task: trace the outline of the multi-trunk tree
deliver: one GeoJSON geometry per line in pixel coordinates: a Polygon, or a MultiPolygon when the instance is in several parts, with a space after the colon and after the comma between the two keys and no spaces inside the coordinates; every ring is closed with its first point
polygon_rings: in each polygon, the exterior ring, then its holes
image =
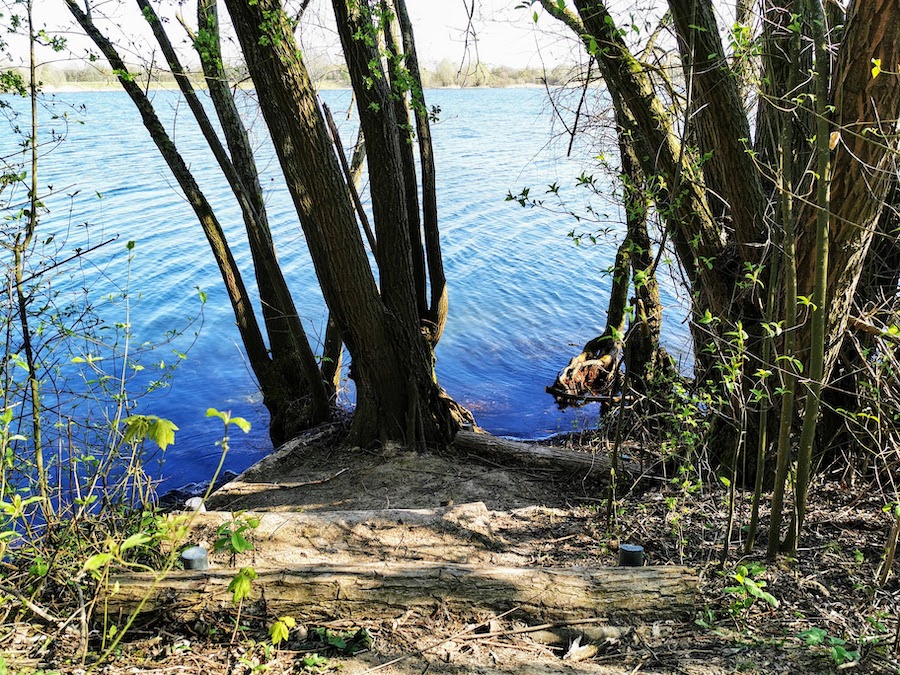
{"type": "Polygon", "coordinates": [[[350,436],[355,443],[401,439],[412,445],[447,442],[455,429],[449,401],[435,382],[433,350],[446,320],[446,292],[439,248],[428,118],[419,81],[412,32],[402,0],[391,4],[351,0],[334,0],[333,5],[338,31],[357,101],[368,163],[375,241],[375,270],[369,260],[339,163],[334,155],[322,111],[294,38],[292,23],[278,0],[260,0],[255,3],[227,0],[231,17],[312,256],[323,294],[352,357],[351,374],[357,386],[357,400],[350,436]],[[423,195],[421,208],[412,146],[417,141],[420,149],[423,195]],[[402,52],[392,31],[396,18],[402,37],[402,52]],[[384,39],[386,59],[379,47],[384,39]]]}
{"type": "MultiPolygon", "coordinates": [[[[897,294],[897,276],[889,271],[896,247],[894,200],[900,87],[896,86],[900,60],[900,12],[888,0],[851,0],[846,6],[818,0],[765,0],[737,3],[736,24],[722,26],[713,0],[670,0],[659,8],[671,46],[668,65],[680,64],[679,74],[641,61],[634,50],[633,29],[599,0],[574,0],[574,9],[553,0],[539,0],[546,11],[575,30],[609,88],[617,119],[633,120],[632,145],[643,173],[651,179],[653,203],[689,285],[697,381],[720,387],[722,401],[731,401],[732,442],[723,454],[734,463],[739,452],[760,447],[760,463],[779,455],[779,481],[788,468],[792,444],[799,444],[796,527],[802,521],[806,487],[812,466],[815,423],[823,415],[831,429],[847,427],[872,399],[860,400],[864,364],[880,358],[875,351],[859,350],[860,330],[881,337],[891,324],[889,309],[897,294]],[[794,389],[806,407],[804,430],[798,437],[789,433],[796,424],[794,389]],[[833,384],[852,389],[830,408],[822,404],[842,395],[833,384]]],[[[824,454],[828,439],[817,447],[824,454]]]]}
{"type": "Polygon", "coordinates": [[[338,339],[325,340],[335,347],[317,364],[277,261],[252,151],[225,76],[220,45],[220,26],[215,0],[199,0],[197,29],[190,32],[200,59],[225,143],[220,141],[153,6],[146,0],[136,0],[241,208],[253,260],[265,332],[260,327],[247,290],[213,210],[159,120],[149,100],[111,42],[74,0],[66,0],[70,11],[112,65],[198,217],[222,273],[245,348],[272,418],[272,437],[277,442],[329,417],[334,389],[334,368],[343,342],[351,356],[350,375],[356,386],[356,404],[349,442],[364,445],[392,440],[412,445],[449,442],[456,427],[455,416],[465,415],[438,386],[434,371],[434,351],[447,318],[447,293],[441,259],[429,118],[420,83],[413,34],[404,2],[334,2],[336,21],[356,97],[368,168],[373,229],[358,197],[353,172],[342,164],[325,108],[316,94],[295,39],[297,16],[288,14],[279,0],[227,3],[261,110],[291,193],[338,339]],[[370,260],[360,229],[364,229],[374,258],[370,260]]]}

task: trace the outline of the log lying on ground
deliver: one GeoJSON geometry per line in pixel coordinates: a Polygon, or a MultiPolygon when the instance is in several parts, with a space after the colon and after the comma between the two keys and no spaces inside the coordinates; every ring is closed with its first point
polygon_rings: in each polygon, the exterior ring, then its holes
{"type": "MultiPolygon", "coordinates": [[[[547,446],[513,441],[488,434],[460,430],[452,443],[455,448],[480,458],[493,458],[505,463],[512,463],[523,466],[531,466],[574,474],[580,477],[602,478],[609,476],[611,461],[608,453],[591,453],[568,450],[564,448],[547,446]]],[[[617,468],[617,474],[637,475],[641,473],[640,465],[626,457],[620,459],[620,464],[617,468]]]]}
{"type": "MultiPolygon", "coordinates": [[[[408,610],[428,616],[438,609],[469,617],[485,612],[500,613],[515,609],[514,617],[540,622],[566,622],[596,617],[661,619],[687,616],[693,611],[698,579],[689,568],[672,566],[628,568],[523,568],[406,562],[345,565],[310,565],[277,570],[258,570],[249,601],[263,601],[267,613],[277,616],[290,615],[303,623],[341,619],[360,623],[395,619],[408,610]]],[[[109,592],[103,600],[109,613],[130,613],[138,607],[145,595],[149,596],[140,611],[164,611],[170,618],[188,620],[205,610],[213,611],[233,606],[227,588],[235,573],[234,568],[208,571],[179,571],[171,573],[154,587],[152,572],[117,576],[110,580],[109,592]]]]}

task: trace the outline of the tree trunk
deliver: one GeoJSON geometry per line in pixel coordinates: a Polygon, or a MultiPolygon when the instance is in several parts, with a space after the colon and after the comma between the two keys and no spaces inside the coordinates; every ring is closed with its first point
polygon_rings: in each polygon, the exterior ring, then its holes
{"type": "MultiPolygon", "coordinates": [[[[462,430],[457,433],[453,443],[455,449],[479,458],[495,458],[502,463],[526,466],[532,466],[574,475],[581,479],[589,477],[607,479],[610,473],[611,464],[608,456],[602,453],[589,453],[567,450],[563,448],[513,441],[486,434],[462,430]]],[[[629,462],[615,468],[619,476],[640,475],[644,468],[635,462],[629,462]]]]}
{"type": "MultiPolygon", "coordinates": [[[[855,0],[848,9],[842,42],[839,48],[832,81],[833,122],[831,126],[835,146],[832,152],[830,247],[826,305],[828,309],[826,336],[825,378],[828,379],[836,363],[855,292],[882,209],[895,180],[892,168],[898,148],[897,121],[900,117],[900,87],[896,87],[896,76],[884,73],[874,78],[871,65],[876,60],[889,68],[900,62],[900,16],[891,0],[855,0]]],[[[812,208],[801,217],[802,229],[798,241],[798,278],[801,282],[798,292],[809,296],[816,252],[813,244],[816,218],[812,208]]],[[[809,350],[810,338],[808,324],[798,335],[798,346],[803,353],[809,350]]]]}
{"type": "Polygon", "coordinates": [[[209,70],[218,67],[210,87],[231,153],[230,157],[223,147],[179,60],[158,16],[147,0],[137,0],[137,4],[149,24],[211,150],[229,183],[242,210],[251,249],[269,346],[265,345],[248,296],[226,240],[213,211],[159,120],[149,99],[130,77],[114,46],[74,3],[69,3],[70,11],[121,75],[119,80],[141,114],[145,125],[195,211],[206,234],[229,293],[248,358],[270,415],[270,435],[274,444],[279,445],[299,432],[328,419],[331,413],[329,395],[275,256],[253,158],[247,137],[222,74],[215,13],[204,16],[201,2],[201,30],[205,43],[205,67],[209,70]]]}
{"type": "Polygon", "coordinates": [[[285,380],[286,393],[307,391],[304,398],[309,398],[309,415],[302,415],[296,404],[286,401],[270,419],[270,432],[276,447],[301,432],[330,418],[330,406],[336,391],[334,381],[321,372],[278,261],[269,225],[255,158],[247,131],[239,113],[224,70],[221,48],[217,0],[200,0],[197,7],[198,33],[195,43],[207,84],[230,154],[236,176],[226,175],[241,207],[260,295],[260,303],[269,341],[274,370],[285,380]]]}
{"type": "MultiPolygon", "coordinates": [[[[258,95],[260,104],[302,226],[325,299],[352,358],[350,373],[357,386],[357,405],[350,431],[350,442],[362,445],[393,440],[413,445],[425,442],[448,443],[455,428],[434,377],[431,351],[419,328],[411,268],[410,242],[399,170],[399,141],[391,104],[380,88],[367,89],[358,69],[368,69],[359,45],[346,30],[341,30],[360,105],[369,163],[382,295],[376,285],[346,188],[314,90],[294,40],[291,22],[277,0],[261,0],[252,4],[237,0],[226,1],[258,95]]],[[[339,26],[352,19],[347,7],[336,1],[339,26]]]]}
{"type": "Polygon", "coordinates": [[[237,325],[251,367],[262,382],[268,378],[271,366],[268,352],[245,285],[228,243],[213,210],[155,112],[149,99],[131,75],[112,43],[99,31],[90,18],[73,0],[66,0],[67,6],[73,16],[102,52],[118,75],[120,83],[137,108],[150,135],[176,179],[198,219],[212,251],[221,274],[234,312],[237,325]]]}

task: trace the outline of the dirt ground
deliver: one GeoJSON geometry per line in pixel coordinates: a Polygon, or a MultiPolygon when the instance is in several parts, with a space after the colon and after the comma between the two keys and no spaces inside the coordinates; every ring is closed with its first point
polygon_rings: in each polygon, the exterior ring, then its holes
{"type": "MultiPolygon", "coordinates": [[[[438,604],[428,613],[398,611],[393,619],[361,626],[336,618],[308,623],[300,616],[287,642],[272,650],[266,631],[276,617],[245,614],[235,634],[233,613],[211,613],[178,623],[159,616],[134,628],[118,659],[100,670],[109,673],[193,673],[241,675],[253,673],[382,673],[386,675],[704,673],[755,673],[900,672],[895,647],[899,625],[896,575],[880,588],[876,579],[892,522],[879,491],[865,485],[849,486],[836,480],[816,486],[808,526],[797,560],[765,563],[761,544],[749,558],[741,553],[743,526],[749,518],[748,501],[740,498],[726,564],[719,567],[726,528],[726,493],[687,479],[645,475],[638,485],[624,485],[612,511],[608,507],[606,487],[581,475],[528,467],[502,466],[450,450],[443,453],[409,453],[393,447],[373,452],[341,447],[338,427],[330,427],[289,444],[221,489],[210,498],[193,540],[213,548],[220,524],[231,528],[256,516],[260,524],[245,531],[254,548],[232,558],[225,550],[211,555],[211,566],[289,567],[295,564],[417,560],[489,565],[544,567],[598,567],[616,565],[619,542],[643,545],[649,565],[688,565],[700,578],[696,606],[678,614],[621,616],[578,624],[537,627],[514,611],[504,615],[453,613],[438,604]],[[754,598],[742,581],[748,577],[774,601],[754,598]]],[[[42,663],[47,672],[82,672],[82,668],[51,660],[42,663]]],[[[592,452],[598,449],[583,438],[567,441],[575,451],[592,452]]]]}

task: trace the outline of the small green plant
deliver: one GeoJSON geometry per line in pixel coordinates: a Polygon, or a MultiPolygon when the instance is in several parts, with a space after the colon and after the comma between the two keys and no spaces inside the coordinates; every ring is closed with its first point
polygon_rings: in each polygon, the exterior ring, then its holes
{"type": "Polygon", "coordinates": [[[371,648],[375,640],[366,628],[343,630],[335,630],[317,626],[310,631],[310,637],[318,640],[324,645],[345,655],[352,656],[371,648]]]}
{"type": "Polygon", "coordinates": [[[272,661],[276,654],[272,644],[266,643],[257,643],[251,640],[247,646],[245,656],[238,658],[238,662],[246,668],[249,673],[261,673],[266,672],[272,669],[273,665],[272,661]]]}
{"type": "Polygon", "coordinates": [[[288,639],[290,630],[296,626],[296,620],[290,616],[281,616],[269,627],[269,633],[273,647],[284,641],[288,639]]]}
{"type": "Polygon", "coordinates": [[[754,562],[747,565],[740,565],[730,576],[737,584],[725,588],[725,592],[734,595],[735,600],[730,607],[732,614],[736,615],[748,609],[760,599],[774,609],[778,608],[780,603],[776,598],[763,589],[766,587],[766,581],[759,578],[766,570],[763,565],[754,562]]]}
{"type": "Polygon", "coordinates": [[[215,553],[226,549],[230,555],[230,562],[233,566],[237,555],[253,549],[253,544],[246,538],[245,533],[258,527],[260,521],[258,517],[251,517],[243,518],[242,511],[232,514],[232,523],[224,523],[217,528],[215,541],[213,547],[215,553]]]}
{"type": "Polygon", "coordinates": [[[318,653],[305,654],[300,661],[301,669],[306,672],[319,673],[331,667],[328,659],[317,654],[318,653]]]}
{"type": "Polygon", "coordinates": [[[228,591],[232,593],[232,599],[235,604],[240,604],[244,599],[250,595],[253,580],[258,577],[254,568],[248,566],[240,569],[233,578],[228,587],[228,591]]]}
{"type": "Polygon", "coordinates": [[[699,612],[699,617],[693,622],[699,626],[706,629],[711,630],[716,626],[716,619],[715,612],[710,608],[708,607],[699,612]]]}
{"type": "Polygon", "coordinates": [[[846,641],[840,638],[828,635],[827,631],[816,626],[798,634],[798,637],[803,640],[808,647],[816,647],[823,646],[828,648],[828,653],[831,659],[836,666],[840,666],[844,664],[858,661],[861,654],[857,651],[851,651],[846,648],[846,641]]]}

